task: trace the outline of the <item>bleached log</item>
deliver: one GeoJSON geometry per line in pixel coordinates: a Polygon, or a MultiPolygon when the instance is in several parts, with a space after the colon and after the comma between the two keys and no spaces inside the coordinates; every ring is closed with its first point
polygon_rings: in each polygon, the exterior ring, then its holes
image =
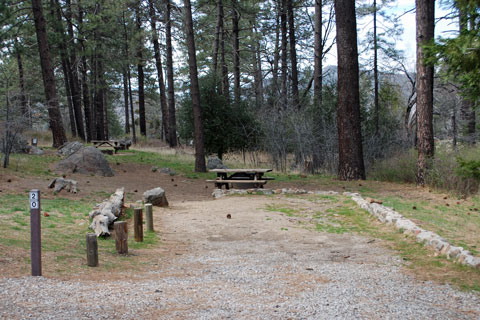
{"type": "Polygon", "coordinates": [[[55,188],[53,191],[57,193],[64,189],[68,192],[75,193],[77,193],[77,185],[78,185],[77,181],[68,179],[60,178],[54,178],[56,179],[52,180],[48,187],[51,188],[55,188]]]}
{"type": "Polygon", "coordinates": [[[96,205],[93,210],[89,213],[89,217],[92,221],[90,228],[94,230],[97,236],[110,235],[109,226],[120,216],[121,212],[124,202],[124,188],[116,189],[115,193],[110,196],[110,198],[105,200],[101,203],[96,205]]]}

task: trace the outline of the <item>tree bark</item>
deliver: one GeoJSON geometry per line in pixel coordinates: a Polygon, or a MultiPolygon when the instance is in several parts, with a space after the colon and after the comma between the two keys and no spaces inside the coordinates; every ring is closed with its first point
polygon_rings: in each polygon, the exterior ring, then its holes
{"type": "Polygon", "coordinates": [[[290,55],[291,71],[291,76],[292,98],[294,107],[299,109],[300,107],[299,95],[298,82],[297,59],[296,52],[296,41],[294,19],[294,14],[292,0],[287,0],[287,12],[289,32],[290,55]]]}
{"type": "MultiPolygon", "coordinates": [[[[220,34],[220,47],[221,61],[220,61],[222,68],[222,84],[221,93],[226,97],[229,102],[230,100],[230,95],[229,90],[230,86],[229,83],[228,68],[225,57],[225,30],[224,25],[223,27],[220,34]]],[[[223,5],[222,7],[222,17],[223,15],[223,5]]]]}
{"type": "Polygon", "coordinates": [[[275,36],[274,55],[272,73],[272,92],[275,97],[278,93],[278,75],[280,55],[279,53],[280,51],[280,22],[281,10],[279,2],[280,1],[276,1],[277,7],[276,13],[275,36]]]}
{"type": "Polygon", "coordinates": [[[52,130],[53,142],[53,147],[59,147],[68,141],[67,140],[64,129],[58,103],[53,68],[51,63],[50,50],[47,40],[46,25],[45,19],[43,14],[42,1],[40,0],[32,0],[32,8],[39,52],[42,74],[49,117],[50,129],[52,130]]]}
{"type": "Polygon", "coordinates": [[[212,64],[213,74],[216,79],[217,74],[218,64],[218,55],[219,49],[220,33],[222,32],[223,26],[223,5],[222,0],[218,0],[217,3],[217,20],[215,30],[215,34],[213,50],[213,56],[212,58],[213,60],[212,64]]]}
{"type": "Polygon", "coordinates": [[[417,62],[416,68],[417,70],[417,145],[418,152],[417,167],[417,184],[424,185],[427,172],[430,167],[434,154],[433,116],[433,80],[434,70],[433,65],[427,65],[424,60],[425,54],[423,46],[433,39],[434,35],[434,0],[416,0],[416,14],[417,62]]]}
{"type": "Polygon", "coordinates": [[[194,119],[194,133],[195,137],[194,141],[195,149],[195,172],[206,172],[204,145],[204,131],[202,109],[200,103],[200,95],[197,70],[196,53],[193,25],[190,0],[184,0],[185,27],[188,53],[189,66],[191,94],[194,119]]]}
{"type": "Polygon", "coordinates": [[[238,5],[237,0],[232,0],[232,26],[233,46],[234,54],[233,58],[234,78],[234,99],[236,103],[240,102],[241,91],[240,86],[240,59],[239,36],[239,26],[238,5]]]}
{"type": "Polygon", "coordinates": [[[168,132],[169,136],[168,141],[171,148],[177,147],[176,122],[175,97],[174,88],[173,61],[172,34],[171,36],[171,4],[170,0],[165,0],[166,2],[165,20],[166,36],[166,56],[167,72],[168,94],[168,125],[169,129],[168,132]]]}
{"type": "MultiPolygon", "coordinates": [[[[66,0],[66,18],[67,22],[68,42],[65,43],[68,53],[68,43],[70,43],[70,55],[66,58],[70,60],[69,62],[69,71],[68,69],[70,88],[71,88],[72,100],[75,116],[76,126],[77,130],[77,134],[83,142],[85,139],[85,130],[81,105],[81,93],[80,86],[78,78],[78,73],[76,52],[75,37],[73,29],[71,1],[70,0],[66,0]]],[[[57,0],[57,4],[58,10],[60,10],[60,6],[57,0]]]]}
{"type": "Polygon", "coordinates": [[[287,86],[287,71],[288,67],[287,62],[287,28],[286,5],[286,0],[281,0],[281,6],[280,10],[281,10],[280,16],[281,28],[281,53],[282,51],[281,58],[281,104],[283,109],[287,108],[288,97],[287,86]]]}
{"type": "Polygon", "coordinates": [[[95,112],[95,116],[96,140],[105,140],[105,130],[104,126],[105,122],[104,117],[104,98],[103,75],[103,56],[99,53],[97,53],[101,50],[96,50],[96,54],[95,61],[96,62],[95,75],[96,80],[95,83],[95,94],[94,98],[95,112]]]}
{"type": "MultiPolygon", "coordinates": [[[[131,79],[130,66],[128,62],[127,63],[125,67],[127,72],[128,92],[128,94],[130,102],[130,111],[132,130],[132,141],[135,145],[136,143],[136,138],[135,117],[133,103],[133,97],[131,85],[131,79]]],[[[124,53],[128,61],[129,55],[128,34],[126,25],[125,12],[122,12],[122,16],[124,31],[124,53]]]]}
{"type": "Polygon", "coordinates": [[[18,71],[20,95],[20,101],[22,117],[26,118],[25,119],[29,118],[29,114],[25,92],[25,88],[24,73],[22,57],[20,49],[18,42],[18,40],[15,36],[15,55],[16,53],[18,71]]]}
{"type": "Polygon", "coordinates": [[[322,93],[323,71],[323,63],[322,59],[323,51],[322,28],[322,0],[315,0],[315,8],[314,31],[314,106],[321,108],[322,104],[322,93]]]}
{"type": "Polygon", "coordinates": [[[123,85],[124,105],[125,125],[125,134],[129,135],[130,131],[129,114],[129,97],[127,74],[126,70],[124,70],[122,75],[123,85]]]}
{"type": "Polygon", "coordinates": [[[355,4],[355,0],[335,0],[335,7],[337,34],[338,86],[338,107],[337,116],[339,155],[338,177],[342,180],[365,179],[365,173],[363,157],[360,115],[359,82],[359,75],[358,56],[356,27],[355,4]]]}
{"type": "MultiPolygon", "coordinates": [[[[88,143],[92,140],[94,136],[94,129],[92,112],[91,108],[91,104],[90,93],[88,85],[88,78],[87,73],[88,69],[87,64],[87,52],[85,46],[85,41],[82,36],[80,43],[82,55],[81,60],[81,84],[83,100],[85,119],[86,138],[88,143]]],[[[83,28],[83,10],[79,2],[78,5],[79,6],[78,13],[78,21],[79,33],[82,34],[83,28]]]]}
{"type": "MultiPolygon", "coordinates": [[[[146,125],[145,104],[144,81],[144,73],[143,68],[144,64],[143,53],[143,36],[140,36],[137,45],[137,56],[138,62],[137,66],[138,78],[138,88],[139,110],[140,132],[141,135],[146,136],[147,134],[146,125]]],[[[143,33],[142,29],[140,13],[140,6],[141,4],[139,0],[136,9],[136,17],[137,33],[143,33]]]]}
{"type": "Polygon", "coordinates": [[[165,84],[163,74],[163,68],[161,59],[160,48],[158,38],[158,34],[156,28],[156,21],[155,10],[153,0],[149,0],[149,10],[150,20],[152,31],[152,41],[154,48],[154,55],[155,59],[158,78],[159,87],[160,95],[160,101],[162,117],[162,136],[167,142],[169,138],[168,117],[168,109],[165,84]]]}
{"type": "Polygon", "coordinates": [[[378,66],[378,56],[377,33],[377,9],[376,0],[374,0],[373,3],[374,16],[373,17],[373,25],[374,47],[374,85],[374,108],[375,116],[374,120],[375,130],[375,135],[378,135],[379,131],[379,89],[378,66]]]}
{"type": "Polygon", "coordinates": [[[254,71],[255,98],[257,110],[263,106],[263,97],[264,93],[263,86],[263,82],[262,65],[261,61],[260,42],[258,39],[258,32],[256,24],[256,21],[252,21],[252,32],[255,36],[255,42],[254,46],[255,50],[253,57],[254,71]]]}

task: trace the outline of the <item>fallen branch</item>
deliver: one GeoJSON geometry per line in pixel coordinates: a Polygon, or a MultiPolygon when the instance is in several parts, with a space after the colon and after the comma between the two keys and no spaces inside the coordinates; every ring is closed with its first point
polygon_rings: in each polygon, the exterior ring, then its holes
{"type": "Polygon", "coordinates": [[[89,217],[92,221],[90,228],[94,230],[98,238],[100,236],[110,235],[109,226],[111,224],[121,215],[122,209],[124,202],[124,188],[116,189],[115,193],[110,196],[110,198],[95,206],[95,208],[89,213],[89,217]]]}

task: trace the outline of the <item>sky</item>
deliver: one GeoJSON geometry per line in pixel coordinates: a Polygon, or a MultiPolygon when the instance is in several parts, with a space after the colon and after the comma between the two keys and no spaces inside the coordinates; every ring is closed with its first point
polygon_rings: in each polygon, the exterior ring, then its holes
{"type": "MultiPolygon", "coordinates": [[[[404,30],[399,40],[396,44],[397,49],[403,50],[406,60],[406,67],[411,71],[413,71],[415,67],[416,55],[416,33],[415,10],[411,10],[415,8],[415,0],[395,0],[391,6],[392,8],[389,12],[396,16],[401,16],[400,20],[404,30]]],[[[435,33],[435,37],[448,37],[453,35],[459,27],[454,23],[440,18],[448,14],[449,10],[442,9],[439,3],[441,1],[436,1],[435,14],[436,20],[435,33]]],[[[326,65],[336,65],[336,47],[334,46],[331,53],[326,58],[326,65]]],[[[359,41],[362,37],[362,31],[368,29],[361,26],[366,22],[357,21],[357,26],[359,30],[359,41]]],[[[367,0],[363,3],[373,3],[373,0],[367,0]]]]}

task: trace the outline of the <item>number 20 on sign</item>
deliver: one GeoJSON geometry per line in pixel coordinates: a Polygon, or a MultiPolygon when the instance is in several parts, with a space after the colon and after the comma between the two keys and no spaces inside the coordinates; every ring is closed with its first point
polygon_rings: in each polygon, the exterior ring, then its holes
{"type": "Polygon", "coordinates": [[[30,191],[30,197],[29,195],[30,201],[30,209],[39,209],[39,195],[38,191],[30,191]]]}

